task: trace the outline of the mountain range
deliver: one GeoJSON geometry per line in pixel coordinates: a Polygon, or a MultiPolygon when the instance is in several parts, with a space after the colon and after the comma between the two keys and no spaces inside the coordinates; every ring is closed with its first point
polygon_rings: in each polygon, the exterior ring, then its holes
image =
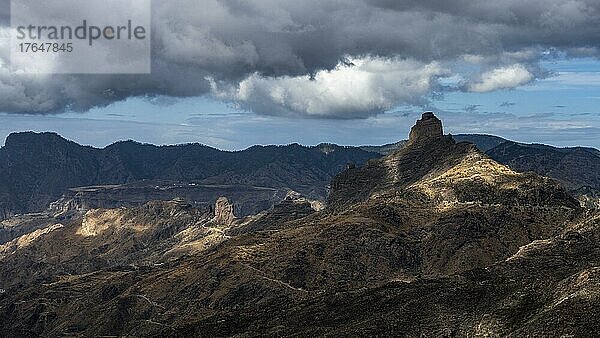
{"type": "Polygon", "coordinates": [[[333,177],[324,207],[297,193],[288,192],[282,201],[268,210],[244,217],[235,216],[232,201],[220,197],[213,206],[176,199],[115,208],[75,209],[53,205],[55,213],[16,216],[2,223],[14,229],[35,221],[37,228],[0,245],[0,334],[4,336],[366,336],[515,336],[593,336],[600,328],[600,322],[593,312],[600,303],[600,211],[581,204],[562,182],[530,172],[520,173],[498,162],[472,144],[443,134],[442,124],[432,113],[425,113],[412,130],[409,138],[400,148],[357,165],[349,165],[333,177]]]}
{"type": "MultiPolygon", "coordinates": [[[[249,210],[240,216],[259,211],[257,205],[242,204],[231,192],[261,189],[275,189],[270,203],[258,203],[268,208],[281,201],[287,190],[295,191],[311,199],[325,201],[330,180],[349,164],[360,165],[372,159],[377,159],[405,146],[407,141],[381,146],[354,147],[325,144],[309,147],[293,144],[285,146],[257,146],[234,152],[223,151],[199,144],[189,144],[173,146],[157,146],[129,141],[118,142],[102,149],[79,145],[54,133],[23,132],[10,134],[0,152],[0,220],[19,214],[43,211],[53,202],[65,195],[73,195],[69,189],[92,186],[105,186],[124,185],[119,189],[121,201],[130,184],[138,185],[146,183],[146,188],[155,187],[158,180],[161,186],[169,185],[194,184],[198,192],[184,194],[190,201],[214,203],[216,195],[209,200],[189,198],[193,196],[206,195],[200,186],[224,186],[220,194],[238,201],[237,210],[249,210]]],[[[493,159],[519,172],[533,172],[559,180],[576,196],[587,203],[596,204],[600,193],[600,151],[592,148],[557,148],[549,146],[512,142],[496,136],[471,134],[453,135],[456,141],[470,142],[493,159]]],[[[143,198],[137,189],[135,202],[146,202],[153,199],[169,199],[183,195],[181,191],[163,189],[162,194],[143,198]]],[[[80,189],[77,197],[94,206],[92,202],[96,197],[90,196],[89,189],[80,189]]],[[[101,193],[110,194],[114,189],[105,190],[101,193]]]]}
{"type": "Polygon", "coordinates": [[[255,146],[242,151],[232,152],[221,151],[201,144],[190,144],[175,146],[156,146],[128,141],[116,143],[102,149],[78,145],[53,133],[38,133],[27,132],[10,134],[0,152],[0,220],[15,214],[41,211],[72,188],[88,186],[125,184],[150,180],[158,180],[209,185],[239,185],[255,187],[291,189],[311,198],[324,200],[327,195],[327,186],[332,177],[343,169],[349,162],[361,164],[380,155],[355,148],[325,144],[313,147],[306,147],[295,144],[284,146],[255,146]]]}

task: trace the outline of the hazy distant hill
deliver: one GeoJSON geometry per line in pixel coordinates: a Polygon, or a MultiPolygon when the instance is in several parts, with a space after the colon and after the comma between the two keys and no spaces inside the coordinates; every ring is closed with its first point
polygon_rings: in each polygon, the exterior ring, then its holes
{"type": "MultiPolygon", "coordinates": [[[[469,142],[475,144],[479,150],[485,152],[507,141],[506,139],[496,136],[491,135],[473,134],[460,134],[451,136],[458,142],[469,142]]],[[[398,142],[397,142],[380,146],[362,146],[361,149],[382,154],[383,155],[387,155],[391,153],[396,150],[405,146],[408,140],[403,140],[398,142]]]]}
{"type": "Polygon", "coordinates": [[[507,141],[506,139],[496,136],[491,135],[469,134],[459,134],[457,135],[453,135],[453,138],[458,142],[469,142],[475,144],[480,151],[485,152],[507,141]]]}

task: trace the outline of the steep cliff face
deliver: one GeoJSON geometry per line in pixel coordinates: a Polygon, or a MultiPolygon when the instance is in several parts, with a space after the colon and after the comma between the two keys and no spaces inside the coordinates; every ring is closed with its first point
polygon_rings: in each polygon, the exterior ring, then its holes
{"type": "MultiPolygon", "coordinates": [[[[68,141],[53,133],[44,133],[38,134],[29,132],[9,135],[4,147],[0,148],[0,161],[4,164],[1,169],[0,175],[5,180],[11,200],[20,208],[13,213],[22,213],[42,211],[47,207],[49,203],[55,200],[69,187],[91,185],[98,181],[98,166],[99,160],[92,148],[81,146],[73,142],[68,141]]],[[[127,178],[120,176],[120,170],[114,168],[112,177],[105,178],[108,184],[112,179],[123,181],[127,178]]]]}
{"type": "Polygon", "coordinates": [[[12,216],[20,210],[22,210],[22,206],[19,206],[17,201],[12,190],[9,185],[5,182],[3,177],[0,177],[0,220],[6,219],[12,216]]]}
{"type": "Polygon", "coordinates": [[[335,210],[341,210],[358,202],[363,202],[370,198],[374,193],[396,188],[403,189],[422,178],[428,173],[443,170],[459,163],[461,159],[469,153],[477,151],[474,146],[467,144],[456,144],[450,136],[444,136],[442,132],[442,122],[432,113],[423,113],[422,118],[412,127],[408,143],[400,149],[383,158],[372,160],[363,166],[349,169],[336,176],[331,183],[332,190],[328,199],[328,205],[335,210]]]}

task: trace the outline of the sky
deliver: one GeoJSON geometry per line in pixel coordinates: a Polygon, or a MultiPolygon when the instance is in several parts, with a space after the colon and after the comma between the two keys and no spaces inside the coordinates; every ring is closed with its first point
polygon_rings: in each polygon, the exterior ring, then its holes
{"type": "MultiPolygon", "coordinates": [[[[295,142],[310,145],[326,142],[348,145],[385,144],[406,138],[411,127],[423,111],[432,110],[442,119],[447,133],[487,133],[522,142],[569,146],[600,146],[600,3],[595,0],[509,0],[498,2],[479,0],[411,0],[281,1],[259,0],[205,0],[201,11],[193,0],[154,1],[152,11],[152,74],[142,75],[25,75],[12,72],[6,53],[8,41],[0,39],[0,140],[15,131],[53,131],[82,144],[103,147],[118,140],[132,139],[157,145],[196,142],[227,150],[242,149],[255,144],[286,144],[295,142]]],[[[4,15],[0,15],[0,29],[7,26],[4,15]]]]}

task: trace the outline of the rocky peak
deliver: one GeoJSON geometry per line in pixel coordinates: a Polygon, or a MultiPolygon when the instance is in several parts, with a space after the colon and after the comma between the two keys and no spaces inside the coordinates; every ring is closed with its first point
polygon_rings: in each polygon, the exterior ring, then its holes
{"type": "Polygon", "coordinates": [[[235,219],[234,210],[234,205],[225,197],[221,197],[216,200],[215,206],[215,215],[214,222],[224,225],[231,225],[235,219]]]}
{"type": "Polygon", "coordinates": [[[428,142],[432,140],[436,140],[443,137],[443,131],[442,122],[435,116],[433,112],[426,112],[422,114],[421,119],[416,122],[415,126],[412,127],[409,138],[409,144],[414,144],[428,142]]]}

